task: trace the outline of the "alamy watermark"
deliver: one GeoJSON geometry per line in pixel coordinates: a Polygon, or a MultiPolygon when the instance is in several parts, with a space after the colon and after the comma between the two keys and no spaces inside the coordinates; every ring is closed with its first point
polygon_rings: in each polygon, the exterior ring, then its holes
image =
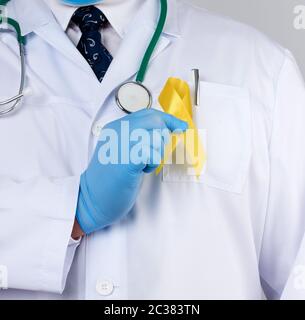
{"type": "Polygon", "coordinates": [[[6,266],[4,265],[0,265],[0,290],[3,289],[8,289],[8,270],[6,266]]]}
{"type": "Polygon", "coordinates": [[[305,290],[305,266],[303,265],[297,265],[293,270],[293,277],[294,275],[293,281],[293,285],[294,289],[299,290],[305,290]]]}
{"type": "MultiPolygon", "coordinates": [[[[0,22],[2,22],[2,24],[6,24],[7,22],[8,15],[7,12],[7,7],[2,5],[0,5],[0,22]]],[[[0,25],[1,27],[1,23],[0,25]]]]}
{"type": "Polygon", "coordinates": [[[99,137],[98,158],[100,164],[105,165],[109,164],[114,165],[118,164],[125,165],[134,164],[132,165],[151,164],[156,165],[160,164],[164,156],[165,145],[171,150],[176,150],[167,156],[166,164],[173,164],[192,166],[200,161],[198,151],[200,148],[201,140],[196,138],[206,131],[198,129],[197,133],[194,129],[188,129],[183,135],[181,131],[175,131],[171,133],[168,129],[160,129],[148,130],[140,128],[130,130],[129,121],[121,121],[120,126],[120,130],[115,130],[111,128],[107,128],[102,129],[99,137]]]}
{"type": "Polygon", "coordinates": [[[305,30],[305,5],[298,5],[294,7],[294,16],[295,14],[294,23],[294,28],[298,30],[305,30]]]}

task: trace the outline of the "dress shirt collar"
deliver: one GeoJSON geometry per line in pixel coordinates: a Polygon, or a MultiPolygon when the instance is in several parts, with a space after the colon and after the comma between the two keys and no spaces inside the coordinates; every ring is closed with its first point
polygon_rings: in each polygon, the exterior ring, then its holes
{"type": "MultiPolygon", "coordinates": [[[[106,0],[101,3],[96,5],[105,15],[111,25],[120,37],[123,38],[124,32],[129,22],[133,17],[142,4],[148,0],[106,0]]],[[[76,9],[76,7],[61,4],[59,0],[44,0],[48,6],[49,6],[58,22],[65,31],[68,28],[71,18],[76,9]]]]}

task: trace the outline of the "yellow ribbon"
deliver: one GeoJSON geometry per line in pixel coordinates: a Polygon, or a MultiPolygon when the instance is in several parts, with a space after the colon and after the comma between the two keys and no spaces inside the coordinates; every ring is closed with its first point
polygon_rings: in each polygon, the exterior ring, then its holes
{"type": "Polygon", "coordinates": [[[187,152],[189,156],[197,178],[201,175],[204,165],[206,161],[206,157],[202,143],[201,143],[198,131],[193,121],[192,106],[190,91],[188,84],[184,81],[176,78],[169,78],[159,97],[159,102],[164,111],[165,112],[174,116],[188,123],[188,131],[192,129],[193,139],[193,143],[187,143],[188,141],[186,138],[187,132],[179,134],[172,134],[170,143],[166,145],[165,149],[164,158],[156,171],[157,176],[160,173],[163,167],[167,162],[169,158],[175,151],[180,141],[183,141],[187,152]]]}

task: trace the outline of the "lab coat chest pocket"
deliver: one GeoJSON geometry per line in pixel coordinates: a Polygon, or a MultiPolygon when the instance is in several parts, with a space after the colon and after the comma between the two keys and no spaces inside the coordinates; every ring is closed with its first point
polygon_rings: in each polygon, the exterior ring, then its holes
{"type": "Polygon", "coordinates": [[[186,165],[182,165],[173,164],[165,166],[163,172],[163,182],[183,182],[202,183],[208,186],[237,193],[241,193],[247,177],[251,155],[251,142],[252,136],[250,102],[248,90],[243,88],[205,82],[201,82],[200,91],[200,106],[194,108],[195,121],[200,133],[201,138],[207,157],[207,161],[204,170],[199,178],[189,174],[190,170],[186,165]]]}

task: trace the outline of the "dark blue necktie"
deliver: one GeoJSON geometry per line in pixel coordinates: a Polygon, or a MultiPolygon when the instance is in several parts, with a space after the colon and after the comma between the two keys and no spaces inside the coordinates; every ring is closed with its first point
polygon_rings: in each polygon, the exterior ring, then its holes
{"type": "Polygon", "coordinates": [[[111,55],[102,43],[102,39],[100,29],[105,28],[108,24],[107,18],[105,16],[99,9],[93,6],[89,6],[85,7],[82,7],[76,10],[76,11],[72,17],[72,21],[77,25],[78,25],[82,33],[81,38],[77,46],[77,48],[90,65],[94,72],[100,82],[102,81],[108,68],[113,59],[111,55]]]}

